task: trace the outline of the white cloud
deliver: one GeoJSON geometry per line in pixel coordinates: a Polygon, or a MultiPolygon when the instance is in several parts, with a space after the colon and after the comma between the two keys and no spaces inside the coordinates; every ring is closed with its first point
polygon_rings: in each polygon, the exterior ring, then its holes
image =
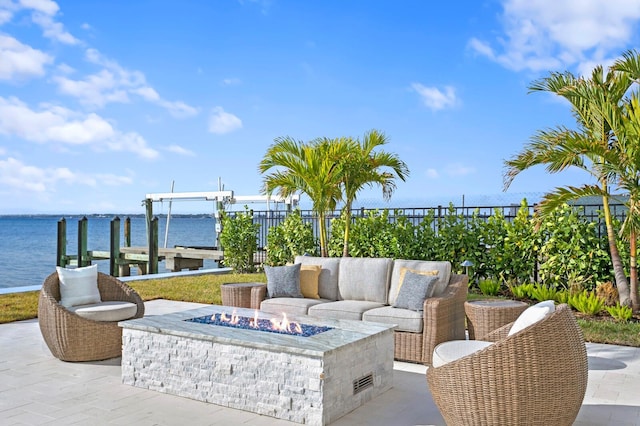
{"type": "Polygon", "coordinates": [[[57,3],[51,0],[20,0],[19,3],[23,8],[30,9],[40,12],[49,16],[53,16],[59,11],[59,7],[57,3]]]}
{"type": "Polygon", "coordinates": [[[618,50],[625,47],[631,40],[640,17],[640,3],[636,0],[558,0],[551,2],[545,0],[503,0],[504,11],[502,17],[505,37],[497,40],[498,48],[493,47],[487,42],[473,37],[468,44],[470,49],[510,69],[517,71],[528,69],[533,71],[550,70],[571,66],[586,69],[585,62],[600,63],[610,60],[610,56],[619,54],[618,50]]]}
{"type": "Polygon", "coordinates": [[[232,86],[239,85],[243,82],[238,78],[226,78],[222,80],[222,84],[225,86],[232,86]]]}
{"type": "Polygon", "coordinates": [[[7,99],[0,97],[0,134],[19,137],[28,141],[40,143],[56,143],[74,145],[92,145],[96,150],[105,147],[111,150],[132,152],[145,159],[154,159],[160,154],[150,147],[142,136],[134,132],[124,133],[118,131],[107,121],[95,113],[83,114],[77,113],[63,107],[47,104],[41,104],[38,111],[31,109],[28,105],[13,97],[7,99]]]}
{"type": "Polygon", "coordinates": [[[20,80],[22,79],[41,76],[45,74],[44,66],[54,61],[52,57],[39,50],[33,48],[20,42],[14,38],[6,35],[0,34],[0,80],[20,80]]]}
{"type": "Polygon", "coordinates": [[[87,23],[83,23],[82,25],[81,23],[81,27],[82,29],[87,31],[92,29],[91,25],[87,23]]]}
{"type": "Polygon", "coordinates": [[[121,83],[117,81],[115,76],[109,70],[104,70],[92,75],[83,80],[74,80],[64,76],[54,76],[52,80],[58,84],[58,90],[62,93],[77,98],[82,104],[95,107],[103,107],[105,104],[113,102],[128,103],[129,99],[126,91],[121,88],[121,83]]]}
{"type": "Polygon", "coordinates": [[[475,173],[476,169],[472,167],[466,166],[460,163],[453,163],[446,166],[446,174],[450,176],[466,176],[475,173]]]}
{"type": "Polygon", "coordinates": [[[430,168],[426,170],[425,174],[428,178],[433,179],[437,179],[439,178],[439,174],[437,170],[432,168],[430,168]]]}
{"type": "Polygon", "coordinates": [[[42,28],[44,36],[62,43],[71,45],[78,44],[80,41],[64,29],[63,24],[54,21],[52,16],[44,13],[33,12],[32,16],[32,20],[42,28]]]}
{"type": "Polygon", "coordinates": [[[195,156],[195,153],[192,151],[182,147],[178,145],[171,145],[165,148],[165,149],[170,152],[181,155],[186,156],[195,156]]]}
{"type": "Polygon", "coordinates": [[[85,51],[86,61],[105,67],[102,70],[83,79],[76,80],[60,75],[54,77],[53,79],[58,85],[60,92],[78,99],[82,104],[99,108],[109,103],[116,102],[125,103],[130,102],[129,94],[134,94],[147,101],[165,108],[171,115],[177,118],[183,118],[198,114],[198,109],[180,101],[169,101],[162,98],[156,90],[147,84],[145,75],[139,71],[131,71],[122,67],[116,62],[107,58],[95,49],[90,48],[85,51]]]}
{"type": "Polygon", "coordinates": [[[218,106],[214,108],[211,115],[209,119],[209,132],[216,134],[223,134],[231,132],[236,130],[242,128],[242,121],[236,116],[230,113],[225,112],[223,108],[218,106]]]}
{"type": "Polygon", "coordinates": [[[420,95],[425,105],[434,111],[450,108],[457,104],[457,100],[454,87],[449,86],[445,86],[443,91],[435,87],[427,87],[419,83],[412,83],[411,88],[420,95]]]}
{"type": "Polygon", "coordinates": [[[65,167],[53,168],[42,168],[27,164],[15,158],[10,157],[5,159],[0,159],[0,183],[4,188],[21,192],[43,193],[55,192],[57,185],[61,183],[68,184],[78,184],[92,187],[96,187],[100,184],[112,186],[120,186],[133,184],[133,180],[131,176],[122,176],[111,174],[98,174],[76,173],[65,167]]]}

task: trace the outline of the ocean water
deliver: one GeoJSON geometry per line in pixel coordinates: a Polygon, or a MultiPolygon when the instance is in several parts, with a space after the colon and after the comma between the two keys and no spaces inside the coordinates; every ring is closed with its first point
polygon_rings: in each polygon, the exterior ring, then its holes
{"type": "MultiPolygon", "coordinates": [[[[35,286],[41,285],[45,278],[56,269],[57,224],[61,216],[45,216],[0,216],[0,289],[35,286]]],[[[215,246],[215,219],[208,214],[198,216],[174,216],[170,217],[167,247],[172,247],[176,245],[215,246]]],[[[109,251],[109,241],[110,223],[114,216],[88,216],[88,249],[109,251]]],[[[145,217],[141,216],[132,216],[131,221],[131,246],[147,246],[145,217]]],[[[67,254],[77,254],[77,225],[82,216],[64,216],[67,223],[67,254]]],[[[162,216],[159,220],[159,231],[158,246],[164,248],[166,217],[162,216]]],[[[108,260],[95,262],[101,272],[108,273],[109,265],[108,260]]],[[[123,232],[125,216],[121,216],[121,246],[125,244],[123,232]]],[[[204,268],[213,268],[217,266],[214,261],[204,260],[204,268]]],[[[167,272],[163,261],[159,265],[159,272],[167,272]]],[[[135,273],[134,267],[131,274],[135,273]]]]}

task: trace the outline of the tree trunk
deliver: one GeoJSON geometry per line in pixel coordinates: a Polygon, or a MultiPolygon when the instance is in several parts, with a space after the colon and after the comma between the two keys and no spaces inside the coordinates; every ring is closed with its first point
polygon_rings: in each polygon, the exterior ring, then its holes
{"type": "Polygon", "coordinates": [[[346,202],[344,209],[345,213],[344,216],[345,224],[344,231],[343,252],[342,257],[349,257],[349,247],[348,249],[351,220],[351,202],[346,202]]]}
{"type": "Polygon", "coordinates": [[[638,291],[637,257],[636,255],[637,251],[637,237],[635,232],[630,232],[630,254],[630,296],[632,308],[635,313],[639,310],[638,291]]]}
{"type": "Polygon", "coordinates": [[[318,212],[319,224],[319,230],[321,257],[328,257],[327,244],[327,236],[326,227],[325,212],[318,212]]]}
{"type": "Polygon", "coordinates": [[[626,276],[620,255],[617,247],[615,231],[614,232],[609,204],[609,200],[607,196],[603,196],[603,210],[605,218],[606,229],[611,259],[615,277],[615,282],[619,295],[619,300],[621,305],[630,306],[631,302],[628,282],[626,276]]]}

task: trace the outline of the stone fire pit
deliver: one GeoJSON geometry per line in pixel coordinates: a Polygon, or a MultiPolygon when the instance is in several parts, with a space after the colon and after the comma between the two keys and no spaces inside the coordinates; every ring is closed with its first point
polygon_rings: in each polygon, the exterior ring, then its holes
{"type": "MultiPolygon", "coordinates": [[[[359,321],[335,320],[320,320],[309,317],[296,317],[289,320],[312,326],[331,328],[308,337],[221,326],[197,322],[192,319],[216,315],[255,317],[255,310],[220,306],[211,306],[167,315],[153,316],[120,322],[123,332],[122,381],[126,384],[306,424],[317,425],[328,424],[389,389],[392,385],[394,347],[393,326],[359,321]]],[[[274,315],[258,312],[259,319],[271,319],[274,315]]]]}

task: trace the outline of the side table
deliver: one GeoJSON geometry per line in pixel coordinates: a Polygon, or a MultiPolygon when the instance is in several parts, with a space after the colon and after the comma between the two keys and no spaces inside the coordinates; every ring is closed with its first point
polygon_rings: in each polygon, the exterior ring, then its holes
{"type": "Polygon", "coordinates": [[[476,340],[481,340],[488,333],[514,321],[529,305],[523,301],[507,300],[490,299],[484,300],[468,301],[464,303],[465,312],[467,320],[467,326],[469,334],[469,339],[476,340]]]}
{"type": "Polygon", "coordinates": [[[246,283],[225,283],[221,285],[221,292],[222,304],[226,306],[231,306],[254,309],[259,309],[259,307],[252,306],[251,301],[251,296],[252,288],[259,286],[264,286],[267,284],[255,282],[250,282],[246,283]]]}

